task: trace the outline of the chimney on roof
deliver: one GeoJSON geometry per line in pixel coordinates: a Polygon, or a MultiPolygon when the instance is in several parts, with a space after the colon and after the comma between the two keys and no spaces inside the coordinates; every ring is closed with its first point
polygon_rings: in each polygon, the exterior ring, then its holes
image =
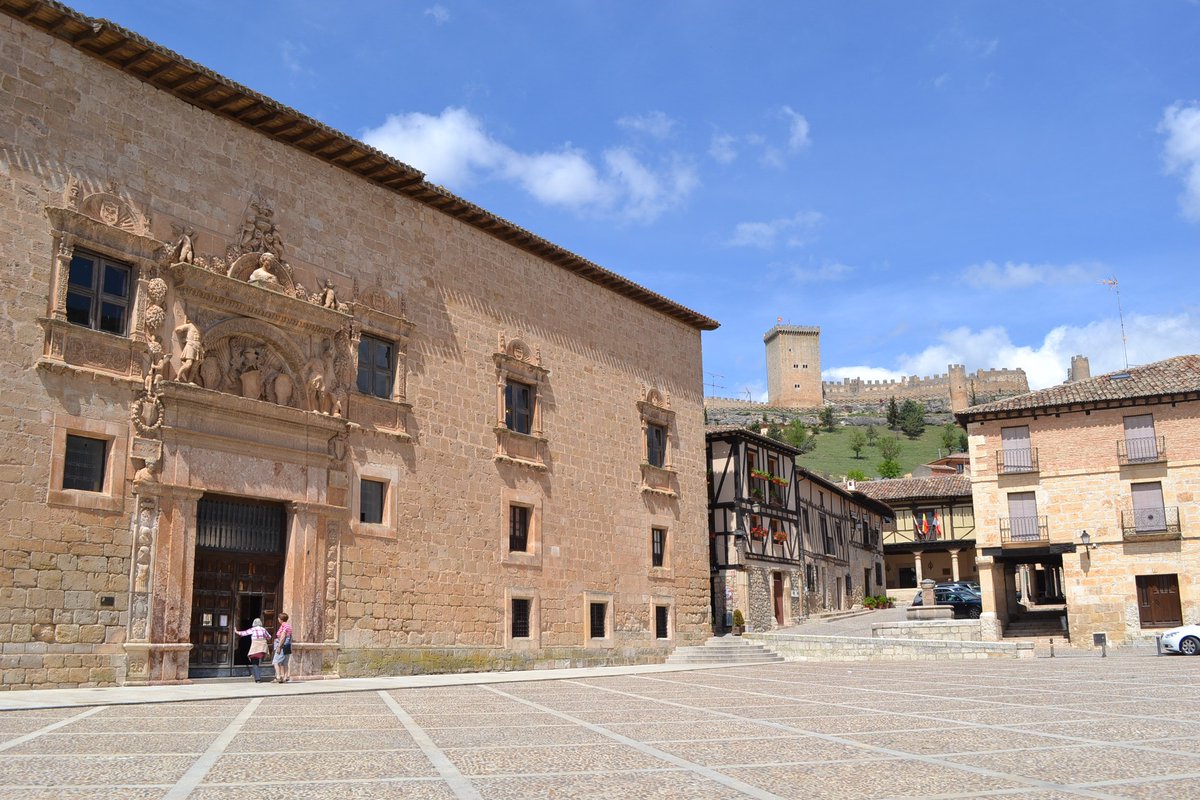
{"type": "Polygon", "coordinates": [[[1090,366],[1088,358],[1083,355],[1074,355],[1071,360],[1071,364],[1068,372],[1067,383],[1072,383],[1090,378],[1090,366]]]}

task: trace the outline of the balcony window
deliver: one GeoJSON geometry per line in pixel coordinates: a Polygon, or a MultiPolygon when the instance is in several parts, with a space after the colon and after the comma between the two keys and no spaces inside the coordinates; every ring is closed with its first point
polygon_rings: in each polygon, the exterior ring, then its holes
{"type": "Polygon", "coordinates": [[[1037,472],[1037,463],[1036,450],[1030,446],[1030,437],[1028,425],[1001,428],[1002,449],[998,455],[999,473],[1005,474],[1037,472]]]}
{"type": "Polygon", "coordinates": [[[652,466],[662,468],[666,463],[666,452],[667,432],[665,426],[649,423],[646,427],[646,454],[647,462],[652,466]]]}
{"type": "Polygon", "coordinates": [[[392,343],[372,336],[364,335],[360,338],[358,356],[357,390],[361,393],[387,399],[391,399],[394,380],[394,347],[392,343]]]}
{"type": "Polygon", "coordinates": [[[1121,464],[1151,463],[1159,461],[1166,446],[1162,437],[1156,437],[1152,415],[1147,414],[1124,417],[1124,440],[1119,443],[1119,453],[1121,464]]]}
{"type": "Polygon", "coordinates": [[[534,387],[528,384],[513,380],[507,380],[505,387],[505,424],[508,429],[521,434],[531,434],[532,430],[534,403],[534,387]]]}

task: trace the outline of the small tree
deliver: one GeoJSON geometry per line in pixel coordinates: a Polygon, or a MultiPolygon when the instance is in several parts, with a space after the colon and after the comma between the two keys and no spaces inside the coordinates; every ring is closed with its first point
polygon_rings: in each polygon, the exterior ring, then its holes
{"type": "Polygon", "coordinates": [[[896,461],[892,459],[886,459],[878,465],[877,470],[881,478],[899,478],[903,473],[901,465],[896,461]]]}
{"type": "Polygon", "coordinates": [[[853,469],[848,471],[846,478],[852,481],[866,481],[868,478],[864,471],[859,469],[853,469]]]}
{"type": "Polygon", "coordinates": [[[887,436],[880,439],[878,445],[878,450],[885,461],[896,461],[901,451],[901,443],[898,437],[892,436],[887,436]]]}
{"type": "Polygon", "coordinates": [[[867,435],[861,430],[856,428],[850,432],[849,445],[854,454],[855,459],[861,459],[861,452],[867,443],[867,435]]]}
{"type": "Polygon", "coordinates": [[[960,437],[959,438],[960,429],[953,422],[949,422],[942,425],[941,438],[942,447],[948,454],[955,451],[959,443],[960,437]]]}
{"type": "Polygon", "coordinates": [[[959,452],[968,453],[969,445],[968,438],[966,432],[962,431],[959,431],[958,438],[958,444],[959,452]]]}
{"type": "Polygon", "coordinates": [[[918,438],[923,434],[925,426],[924,416],[925,410],[923,405],[910,399],[905,401],[899,410],[899,426],[901,431],[910,438],[918,438]]]}
{"type": "Polygon", "coordinates": [[[889,400],[886,413],[886,420],[889,428],[896,431],[900,418],[899,406],[894,395],[889,400]]]}
{"type": "Polygon", "coordinates": [[[796,419],[780,430],[778,439],[798,449],[803,453],[809,452],[816,447],[815,437],[809,431],[801,419],[796,419]]]}
{"type": "Polygon", "coordinates": [[[827,405],[822,408],[820,418],[822,427],[827,431],[833,431],[835,428],[835,422],[834,409],[832,405],[827,405]]]}
{"type": "Polygon", "coordinates": [[[869,445],[873,446],[876,444],[878,437],[878,432],[876,426],[872,424],[867,426],[866,431],[866,438],[869,445]]]}

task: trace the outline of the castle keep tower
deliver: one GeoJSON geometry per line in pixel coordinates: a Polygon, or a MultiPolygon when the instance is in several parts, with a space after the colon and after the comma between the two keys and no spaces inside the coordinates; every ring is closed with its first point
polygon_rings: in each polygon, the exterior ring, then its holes
{"type": "Polygon", "coordinates": [[[769,403],[777,406],[807,408],[820,407],[823,403],[821,376],[819,337],[820,328],[813,326],[776,325],[764,335],[766,353],[769,403]]]}

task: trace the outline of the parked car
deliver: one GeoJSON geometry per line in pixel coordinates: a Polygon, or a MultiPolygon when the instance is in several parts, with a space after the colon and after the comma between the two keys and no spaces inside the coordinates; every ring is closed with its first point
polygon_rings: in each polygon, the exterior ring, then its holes
{"type": "Polygon", "coordinates": [[[1189,655],[1200,655],[1200,625],[1186,625],[1166,631],[1162,634],[1161,643],[1162,649],[1167,652],[1189,655]]]}
{"type": "Polygon", "coordinates": [[[976,595],[981,595],[980,583],[973,581],[960,581],[940,583],[936,586],[944,588],[956,588],[965,589],[976,595]]]}
{"type": "MultiPolygon", "coordinates": [[[[982,612],[982,601],[980,596],[962,587],[938,586],[934,588],[935,601],[936,605],[952,605],[954,610],[954,616],[978,619],[982,612]]],[[[919,591],[911,605],[916,606],[923,606],[923,595],[919,591]]]]}

